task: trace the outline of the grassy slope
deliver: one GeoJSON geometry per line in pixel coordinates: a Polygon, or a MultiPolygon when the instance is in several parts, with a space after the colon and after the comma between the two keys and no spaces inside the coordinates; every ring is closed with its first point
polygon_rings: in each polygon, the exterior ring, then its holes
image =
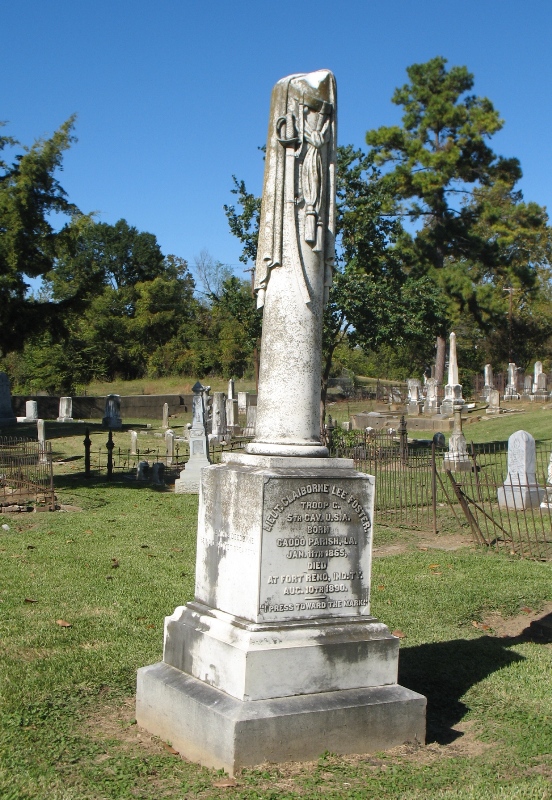
{"type": "MultiPolygon", "coordinates": [[[[325,753],[316,764],[246,771],[233,787],[219,788],[220,775],[174,757],[161,743],[153,743],[133,725],[133,695],[137,668],[162,658],[163,617],[193,596],[197,499],[125,483],[80,480],[81,460],[58,463],[56,485],[62,502],[81,507],[83,512],[0,516],[10,530],[0,530],[0,797],[4,800],[66,800],[121,798],[231,798],[331,797],[426,798],[548,798],[552,745],[551,646],[502,637],[472,625],[493,610],[512,615],[527,606],[536,610],[552,598],[551,565],[513,560],[506,556],[463,549],[453,553],[413,550],[398,556],[375,559],[373,580],[373,614],[406,635],[401,644],[401,683],[428,696],[428,748],[419,755],[382,754],[375,758],[337,758],[325,753]],[[447,745],[461,729],[472,735],[477,748],[453,750],[447,745]],[[72,627],[60,627],[55,620],[66,620],[72,627]]],[[[538,410],[468,427],[470,431],[500,431],[490,438],[502,438],[520,426],[538,436],[547,435],[549,412],[538,410]]],[[[53,444],[58,457],[71,457],[82,453],[83,426],[57,426],[63,436],[53,444]]],[[[388,529],[376,531],[376,546],[388,540],[388,529]]],[[[102,444],[107,434],[94,426],[92,436],[102,444]]],[[[116,434],[125,447],[128,433],[116,434]]]]}

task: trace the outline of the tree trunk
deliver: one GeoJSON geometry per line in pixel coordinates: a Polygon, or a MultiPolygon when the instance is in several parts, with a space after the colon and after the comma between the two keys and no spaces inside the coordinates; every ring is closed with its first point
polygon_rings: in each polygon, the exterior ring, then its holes
{"type": "Polygon", "coordinates": [[[438,335],[436,342],[435,378],[437,379],[438,385],[442,385],[444,378],[445,361],[446,349],[446,342],[444,337],[438,335]]]}

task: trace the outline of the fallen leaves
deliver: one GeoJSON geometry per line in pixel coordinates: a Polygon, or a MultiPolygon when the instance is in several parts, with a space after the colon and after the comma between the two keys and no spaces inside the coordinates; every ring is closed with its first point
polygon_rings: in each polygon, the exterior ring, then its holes
{"type": "Polygon", "coordinates": [[[72,624],[62,619],[59,619],[55,621],[57,625],[63,628],[68,628],[72,627],[72,624]]]}
{"type": "Polygon", "coordinates": [[[522,606],[520,609],[521,612],[528,614],[533,613],[533,609],[527,606],[522,606]]]}
{"type": "Polygon", "coordinates": [[[472,626],[478,629],[483,630],[491,630],[491,626],[487,624],[478,622],[479,621],[472,620],[471,622],[472,626]]]}
{"type": "Polygon", "coordinates": [[[224,778],[220,780],[213,782],[212,786],[218,788],[229,788],[237,786],[237,782],[235,779],[227,777],[229,778],[224,778]]]}
{"type": "Polygon", "coordinates": [[[392,635],[395,636],[400,639],[406,638],[406,634],[401,630],[399,629],[397,629],[392,631],[392,635]]]}
{"type": "Polygon", "coordinates": [[[111,568],[114,569],[118,568],[120,565],[120,564],[117,558],[112,558],[111,561],[111,568]]]}
{"type": "Polygon", "coordinates": [[[162,742],[162,746],[163,746],[165,750],[174,755],[179,755],[179,751],[178,751],[166,742],[162,742]]]}
{"type": "Polygon", "coordinates": [[[31,603],[29,604],[36,603],[39,601],[37,599],[29,598],[26,597],[24,600],[25,603],[31,603]]]}

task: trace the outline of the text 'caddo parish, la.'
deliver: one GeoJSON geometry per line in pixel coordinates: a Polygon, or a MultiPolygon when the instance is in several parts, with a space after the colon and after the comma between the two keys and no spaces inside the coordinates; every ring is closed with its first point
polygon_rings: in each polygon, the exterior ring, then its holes
{"type": "Polygon", "coordinates": [[[263,526],[265,531],[270,532],[280,516],[286,512],[293,504],[299,501],[299,508],[294,508],[294,513],[287,514],[286,521],[291,523],[298,522],[322,523],[327,522],[351,522],[349,510],[355,511],[365,532],[369,531],[371,527],[370,517],[356,497],[338,486],[330,484],[307,484],[294,490],[289,494],[284,496],[273,507],[265,518],[263,526]],[[345,507],[335,499],[326,501],[302,499],[312,495],[327,494],[345,502],[345,507]]]}

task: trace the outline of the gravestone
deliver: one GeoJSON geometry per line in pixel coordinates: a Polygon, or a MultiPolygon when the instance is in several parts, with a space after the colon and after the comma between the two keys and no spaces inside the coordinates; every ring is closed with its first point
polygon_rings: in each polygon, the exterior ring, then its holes
{"type": "Polygon", "coordinates": [[[238,413],[246,415],[247,414],[247,410],[250,404],[250,396],[248,392],[238,392],[238,413]]]}
{"type": "Polygon", "coordinates": [[[235,398],[235,387],[234,380],[230,379],[228,382],[227,399],[230,400],[234,400],[235,398]]]}
{"type": "Polygon", "coordinates": [[[244,432],[244,436],[251,437],[255,435],[255,430],[257,411],[257,407],[251,405],[247,407],[246,426],[244,432]]]}
{"type": "Polygon", "coordinates": [[[462,431],[462,418],[461,416],[463,404],[459,403],[454,406],[453,412],[454,418],[454,423],[453,430],[449,438],[449,447],[448,451],[444,456],[444,469],[453,472],[467,472],[472,470],[472,461],[468,455],[466,439],[462,431]]]}
{"type": "Polygon", "coordinates": [[[138,433],[134,430],[130,430],[130,455],[137,455],[137,449],[138,433]]]}
{"type": "Polygon", "coordinates": [[[229,398],[226,401],[226,414],[227,430],[230,437],[239,435],[240,429],[238,422],[238,400],[229,398]]]}
{"type": "Polygon", "coordinates": [[[149,478],[150,466],[148,460],[142,460],[137,463],[136,480],[139,481],[147,481],[149,478]]]}
{"type": "Polygon", "coordinates": [[[66,422],[73,422],[72,411],[72,397],[60,397],[59,403],[58,416],[57,421],[65,423],[66,422]]]}
{"type": "Polygon", "coordinates": [[[520,396],[517,390],[517,368],[515,362],[510,362],[508,366],[508,380],[504,395],[504,400],[507,401],[520,399],[520,396]]]}
{"type": "Polygon", "coordinates": [[[226,395],[222,392],[214,392],[212,402],[212,430],[211,435],[213,439],[219,442],[225,440],[227,436],[226,403],[226,395]]]}
{"type": "Polygon", "coordinates": [[[169,405],[168,403],[164,403],[163,407],[162,428],[165,429],[165,430],[169,428],[169,405]]]}
{"type": "Polygon", "coordinates": [[[531,396],[533,389],[533,382],[531,374],[527,374],[524,378],[524,385],[523,396],[527,398],[531,396]]]}
{"type": "Polygon", "coordinates": [[[320,437],[320,381],[323,309],[329,287],[334,250],[336,135],[334,75],[325,70],[307,75],[294,75],[279,82],[273,91],[255,279],[258,303],[264,310],[255,438],[242,453],[223,453],[221,463],[202,470],[198,522],[195,599],[166,618],[163,661],[138,670],[136,719],[139,725],[170,743],[183,756],[232,773],[245,766],[268,762],[311,759],[328,750],[335,753],[371,752],[425,737],[425,697],[397,685],[398,639],[370,613],[370,577],[374,489],[374,477],[355,471],[352,459],[331,459],[320,437]]]}
{"type": "Polygon", "coordinates": [[[46,449],[46,428],[44,419],[37,419],[37,429],[38,449],[39,453],[38,462],[40,464],[46,464],[48,461],[46,449]]]}
{"type": "Polygon", "coordinates": [[[537,380],[537,387],[536,394],[544,398],[548,397],[547,380],[547,375],[544,373],[539,373],[537,380]]]}
{"type": "Polygon", "coordinates": [[[500,414],[500,392],[496,389],[491,389],[489,393],[488,400],[488,406],[485,412],[490,415],[500,414]]]}
{"type": "Polygon", "coordinates": [[[120,414],[120,396],[117,394],[111,394],[106,397],[105,409],[104,416],[102,420],[103,425],[111,429],[122,429],[122,422],[120,414]]]}
{"type": "Polygon", "coordinates": [[[493,372],[491,364],[486,364],[484,367],[484,386],[482,394],[482,399],[488,400],[490,392],[494,387],[494,379],[493,372]]]}
{"type": "Polygon", "coordinates": [[[441,405],[441,415],[447,417],[452,415],[456,405],[464,405],[464,401],[462,395],[462,387],[459,383],[457,358],[456,349],[456,337],[455,333],[450,333],[449,356],[448,379],[445,388],[445,394],[444,399],[441,405]]]}
{"type": "Polygon", "coordinates": [[[536,361],[534,365],[534,371],[532,391],[536,394],[539,389],[538,382],[539,376],[543,374],[543,369],[541,361],[536,361]]]}
{"type": "Polygon", "coordinates": [[[38,418],[38,405],[37,401],[31,400],[26,401],[25,422],[35,422],[38,418]]]}
{"type": "Polygon", "coordinates": [[[11,394],[8,377],[5,372],[0,372],[0,425],[7,425],[16,424],[17,420],[13,411],[11,394]]]}
{"type": "Polygon", "coordinates": [[[172,466],[174,455],[174,445],[175,435],[173,430],[169,429],[165,432],[166,459],[166,466],[172,466]]]}
{"type": "Polygon", "coordinates": [[[502,487],[498,488],[498,497],[499,507],[511,510],[522,511],[528,508],[539,506],[544,497],[544,489],[538,486],[536,476],[536,450],[535,441],[531,434],[523,430],[519,430],[510,436],[508,442],[508,474],[502,487]]]}
{"type": "Polygon", "coordinates": [[[425,415],[432,416],[437,414],[439,410],[438,399],[438,383],[437,378],[431,377],[426,379],[426,397],[423,408],[423,412],[425,415]]]}
{"type": "Polygon", "coordinates": [[[205,418],[206,409],[207,405],[204,398],[205,390],[210,387],[204,387],[198,380],[192,388],[193,393],[192,408],[192,425],[189,431],[189,459],[184,468],[180,473],[180,477],[175,482],[175,493],[199,494],[201,470],[210,464],[205,418]]]}
{"type": "Polygon", "coordinates": [[[163,486],[165,483],[164,479],[165,469],[165,465],[161,462],[157,462],[152,465],[152,481],[154,485],[159,486],[163,486]]]}
{"type": "Polygon", "coordinates": [[[540,505],[541,509],[544,509],[548,511],[552,511],[552,453],[551,453],[548,466],[547,473],[547,478],[545,492],[542,500],[540,505]]]}
{"type": "Polygon", "coordinates": [[[422,413],[423,401],[421,395],[421,383],[419,379],[408,379],[407,382],[408,390],[407,413],[411,416],[418,416],[422,413]]]}

